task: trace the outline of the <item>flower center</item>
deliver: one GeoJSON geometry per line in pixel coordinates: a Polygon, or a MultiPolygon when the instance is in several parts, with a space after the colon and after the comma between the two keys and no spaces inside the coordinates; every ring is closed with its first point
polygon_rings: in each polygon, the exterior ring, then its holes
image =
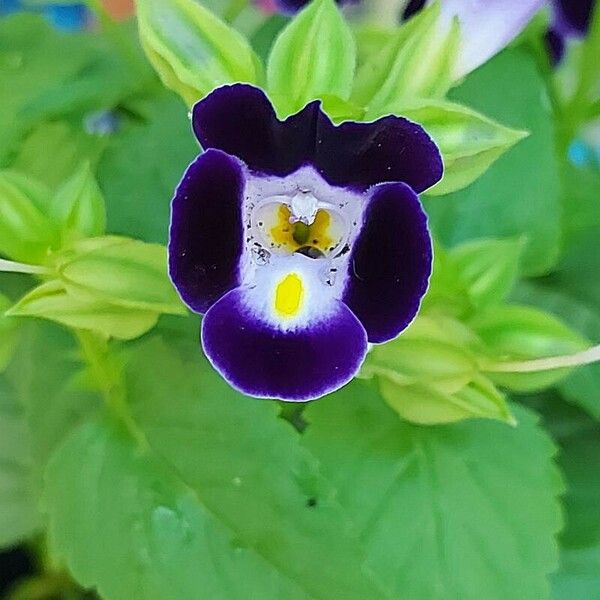
{"type": "Polygon", "coordinates": [[[276,312],[283,317],[294,317],[299,311],[303,302],[304,292],[302,281],[296,273],[289,273],[278,283],[275,292],[275,299],[274,303],[276,312]]]}

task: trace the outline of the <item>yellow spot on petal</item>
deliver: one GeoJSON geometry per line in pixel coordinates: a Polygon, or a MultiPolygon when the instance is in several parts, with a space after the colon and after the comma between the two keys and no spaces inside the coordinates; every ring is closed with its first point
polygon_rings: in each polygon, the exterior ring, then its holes
{"type": "Polygon", "coordinates": [[[283,278],[278,284],[275,293],[275,309],[282,317],[291,317],[296,315],[300,309],[303,301],[304,291],[302,281],[296,273],[290,273],[283,278]]]}

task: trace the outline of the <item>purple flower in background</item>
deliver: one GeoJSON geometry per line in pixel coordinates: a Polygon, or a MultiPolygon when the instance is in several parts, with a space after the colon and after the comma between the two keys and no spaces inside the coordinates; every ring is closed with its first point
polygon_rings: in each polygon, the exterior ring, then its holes
{"type": "Polygon", "coordinates": [[[595,4],[595,0],[552,0],[553,14],[553,21],[552,26],[547,33],[546,38],[547,47],[553,64],[559,63],[564,54],[566,40],[573,38],[579,38],[583,37],[587,34],[595,4]]]}
{"type": "Polygon", "coordinates": [[[200,341],[210,362],[232,386],[251,396],[299,401],[311,400],[341,387],[356,374],[366,354],[368,342],[384,342],[397,336],[416,315],[431,272],[432,248],[426,218],[417,195],[441,179],[442,163],[438,149],[420,126],[400,117],[388,116],[372,123],[347,122],[335,127],[316,101],[284,121],[279,121],[265,93],[251,85],[239,84],[218,88],[193,107],[193,130],[205,151],[188,168],[173,199],[169,245],[169,274],[181,297],[192,310],[204,314],[200,341]]]}
{"type": "MultiPolygon", "coordinates": [[[[287,14],[293,14],[300,10],[310,2],[310,0],[257,0],[257,5],[267,12],[278,11],[287,14]]],[[[335,0],[339,5],[358,2],[360,0],[335,0]]]]}

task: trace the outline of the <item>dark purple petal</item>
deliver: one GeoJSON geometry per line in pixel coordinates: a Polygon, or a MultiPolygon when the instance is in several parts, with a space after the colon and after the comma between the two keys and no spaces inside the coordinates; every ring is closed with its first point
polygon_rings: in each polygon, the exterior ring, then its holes
{"type": "Polygon", "coordinates": [[[277,119],[272,106],[262,90],[245,84],[220,87],[195,105],[193,113],[193,126],[198,139],[204,148],[217,148],[241,158],[252,170],[279,176],[288,175],[304,164],[312,164],[331,185],[364,189],[382,182],[403,181],[419,193],[435,184],[442,176],[443,167],[439,150],[421,126],[400,117],[388,116],[371,123],[346,122],[336,127],[320,108],[319,102],[311,102],[300,112],[282,122],[277,119]]]}
{"type": "Polygon", "coordinates": [[[558,65],[561,61],[564,55],[565,47],[565,42],[563,37],[554,29],[550,29],[546,32],[545,39],[546,48],[550,59],[550,63],[554,66],[558,65]]]}
{"type": "Polygon", "coordinates": [[[357,316],[367,331],[369,341],[379,343],[387,341],[397,336],[412,320],[417,314],[421,300],[427,289],[432,263],[432,245],[425,214],[417,196],[407,185],[400,183],[378,185],[375,189],[366,210],[362,230],[354,245],[349,264],[349,277],[343,300],[357,316]]]}
{"type": "MultiPolygon", "coordinates": [[[[292,14],[298,11],[308,4],[310,0],[276,0],[276,3],[280,11],[287,14],[292,14]]],[[[337,4],[341,5],[353,3],[357,3],[361,0],[336,0],[337,4]]]]}
{"type": "Polygon", "coordinates": [[[286,331],[257,318],[245,307],[243,290],[239,288],[230,292],[211,307],[203,319],[202,328],[202,343],[204,351],[216,370],[234,387],[247,395],[266,398],[277,398],[290,401],[308,401],[322,396],[343,386],[357,373],[365,357],[367,344],[364,328],[350,310],[344,304],[337,302],[333,311],[316,323],[308,324],[301,328],[286,331]]]}
{"type": "Polygon", "coordinates": [[[238,160],[218,150],[208,150],[191,163],[177,189],[173,200],[168,250],[169,258],[169,274],[182,299],[194,311],[203,313],[224,294],[239,285],[239,261],[243,247],[242,207],[244,183],[242,167],[238,160]]]}
{"type": "Polygon", "coordinates": [[[592,11],[596,0],[553,0],[555,17],[554,29],[563,36],[582,36],[586,34],[589,27],[592,11]]]}

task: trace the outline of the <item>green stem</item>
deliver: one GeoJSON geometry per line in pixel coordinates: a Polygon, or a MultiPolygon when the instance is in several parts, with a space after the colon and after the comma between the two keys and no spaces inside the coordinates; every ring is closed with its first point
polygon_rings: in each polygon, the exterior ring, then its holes
{"type": "Polygon", "coordinates": [[[570,355],[551,357],[525,361],[511,362],[501,362],[485,366],[484,370],[488,372],[495,372],[518,373],[538,372],[563,368],[570,368],[587,365],[600,361],[600,344],[584,351],[570,355]]]}
{"type": "Polygon", "coordinates": [[[111,354],[106,341],[98,335],[86,330],[76,329],[74,331],[94,380],[102,394],[109,411],[124,425],[128,432],[142,448],[147,448],[148,444],[144,435],[134,420],[127,402],[126,390],[121,367],[111,354]]]}
{"type": "Polygon", "coordinates": [[[49,269],[43,266],[37,265],[33,265],[11,261],[3,259],[0,259],[0,272],[11,272],[29,274],[33,274],[37,275],[50,273],[49,269]]]}

